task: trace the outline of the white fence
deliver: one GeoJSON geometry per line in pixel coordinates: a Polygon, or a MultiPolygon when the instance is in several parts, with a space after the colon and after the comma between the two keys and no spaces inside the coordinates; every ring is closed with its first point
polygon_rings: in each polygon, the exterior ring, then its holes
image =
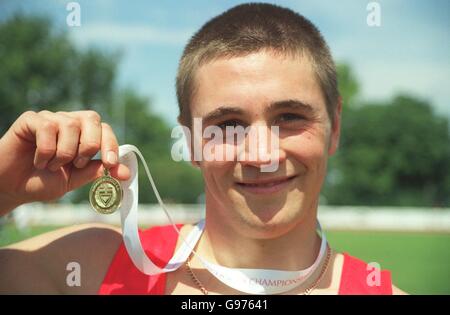
{"type": "MultiPolygon", "coordinates": [[[[384,207],[353,207],[319,206],[319,219],[324,229],[335,230],[353,230],[408,231],[437,232],[450,233],[450,208],[406,208],[384,207]]],[[[98,214],[87,205],[51,204],[34,203],[21,206],[13,212],[13,217],[18,227],[24,227],[32,225],[55,225],[59,226],[95,222],[99,222],[120,225],[120,214],[104,215],[98,214]]],[[[202,205],[167,205],[170,211],[171,216],[176,223],[194,223],[204,216],[204,209],[202,205]]],[[[162,209],[157,205],[140,205],[139,212],[139,224],[143,226],[164,225],[170,223],[162,209]]]]}

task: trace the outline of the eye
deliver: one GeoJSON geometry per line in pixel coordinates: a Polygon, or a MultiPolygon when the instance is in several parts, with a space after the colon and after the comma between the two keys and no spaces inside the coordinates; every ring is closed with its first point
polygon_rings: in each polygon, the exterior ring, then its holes
{"type": "Polygon", "coordinates": [[[287,123],[291,122],[295,122],[306,119],[305,118],[305,117],[298,114],[290,113],[286,113],[282,114],[275,120],[279,123],[283,123],[287,122],[287,123]]]}
{"type": "Polygon", "coordinates": [[[227,126],[228,127],[232,127],[235,128],[235,127],[242,126],[244,127],[242,122],[238,120],[227,120],[225,121],[217,124],[218,127],[225,130],[227,126]]]}

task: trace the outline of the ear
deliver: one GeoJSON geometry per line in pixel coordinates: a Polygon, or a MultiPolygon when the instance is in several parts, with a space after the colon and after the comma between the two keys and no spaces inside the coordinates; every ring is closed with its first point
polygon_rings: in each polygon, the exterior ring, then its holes
{"type": "Polygon", "coordinates": [[[181,119],[179,115],[177,118],[178,123],[183,127],[183,129],[186,141],[186,144],[189,150],[190,160],[191,164],[195,167],[199,168],[201,166],[200,165],[199,161],[195,161],[193,157],[194,157],[193,153],[192,134],[191,129],[184,124],[181,119]]]}
{"type": "Polygon", "coordinates": [[[339,95],[338,102],[334,115],[333,120],[334,123],[331,131],[330,138],[330,144],[328,150],[328,155],[331,156],[337,151],[339,144],[341,125],[342,102],[342,97],[340,96],[339,95]]]}

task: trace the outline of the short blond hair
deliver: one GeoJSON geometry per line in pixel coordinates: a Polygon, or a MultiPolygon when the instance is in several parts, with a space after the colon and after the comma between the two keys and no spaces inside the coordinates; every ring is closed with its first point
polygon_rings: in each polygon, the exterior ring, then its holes
{"type": "Polygon", "coordinates": [[[328,114],[332,124],[339,97],[337,82],[336,67],[331,55],[330,50],[318,29],[307,19],[301,15],[289,9],[270,4],[258,3],[250,3],[236,6],[215,17],[202,26],[200,30],[192,36],[185,48],[179,64],[176,81],[177,97],[179,108],[179,122],[190,128],[192,123],[190,104],[195,91],[195,73],[200,66],[221,57],[238,57],[268,49],[285,55],[300,56],[307,56],[311,62],[324,97],[328,114]]]}

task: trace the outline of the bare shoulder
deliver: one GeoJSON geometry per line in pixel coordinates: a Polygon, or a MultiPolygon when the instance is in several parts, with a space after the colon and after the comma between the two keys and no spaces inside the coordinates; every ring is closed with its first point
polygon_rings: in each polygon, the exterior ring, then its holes
{"type": "Polygon", "coordinates": [[[99,223],[85,223],[87,224],[82,224],[65,227],[48,232],[5,247],[3,249],[15,249],[29,251],[39,250],[55,241],[75,242],[81,238],[85,239],[94,237],[111,236],[115,234],[120,234],[120,228],[110,225],[99,223]]]}
{"type": "Polygon", "coordinates": [[[394,285],[392,285],[392,294],[395,295],[409,295],[409,294],[400,289],[394,285]]]}
{"type": "Polygon", "coordinates": [[[2,281],[0,285],[0,293],[57,293],[80,294],[96,294],[110,263],[122,240],[120,228],[108,225],[95,223],[72,226],[52,231],[0,249],[0,277],[2,281]],[[75,265],[80,276],[80,285],[68,285],[67,278],[75,265]]]}

